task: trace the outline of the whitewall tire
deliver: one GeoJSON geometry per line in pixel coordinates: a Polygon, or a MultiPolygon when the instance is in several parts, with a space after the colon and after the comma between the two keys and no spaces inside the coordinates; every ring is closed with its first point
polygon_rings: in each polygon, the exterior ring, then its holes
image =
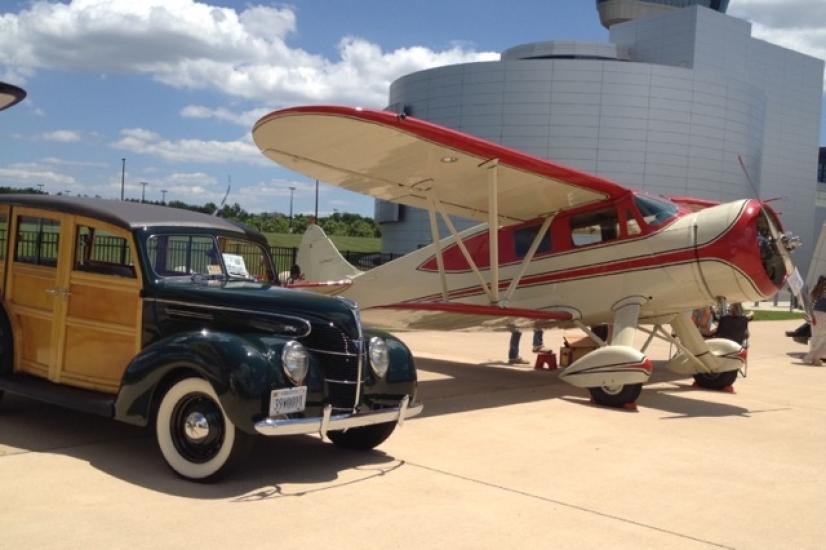
{"type": "Polygon", "coordinates": [[[188,377],[178,381],[167,390],[160,402],[156,416],[156,437],[161,452],[168,465],[179,475],[190,480],[207,481],[219,477],[228,471],[241,457],[249,447],[249,436],[237,430],[225,413],[211,384],[202,378],[188,377]]]}

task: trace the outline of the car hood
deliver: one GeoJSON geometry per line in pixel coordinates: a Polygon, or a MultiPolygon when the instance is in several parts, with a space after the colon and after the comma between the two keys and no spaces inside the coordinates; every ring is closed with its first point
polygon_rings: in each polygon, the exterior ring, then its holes
{"type": "Polygon", "coordinates": [[[211,281],[203,283],[189,283],[161,282],[146,293],[146,297],[162,302],[173,303],[180,307],[186,307],[240,312],[242,319],[256,317],[255,312],[264,316],[281,315],[303,319],[314,325],[327,325],[331,322],[342,329],[352,338],[358,337],[359,331],[357,317],[353,311],[355,307],[351,302],[338,298],[333,298],[309,292],[289,289],[259,283],[235,281],[222,282],[211,281]]]}

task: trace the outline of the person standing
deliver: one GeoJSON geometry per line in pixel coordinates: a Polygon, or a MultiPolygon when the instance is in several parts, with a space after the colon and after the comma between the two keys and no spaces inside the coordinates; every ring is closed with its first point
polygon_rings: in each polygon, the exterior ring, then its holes
{"type": "Polygon", "coordinates": [[[826,356],[826,276],[821,275],[811,293],[811,297],[814,304],[813,318],[811,321],[811,337],[809,341],[809,351],[803,360],[807,363],[817,366],[822,366],[822,357],[826,356]]]}
{"type": "MultiPolygon", "coordinates": [[[[511,332],[508,355],[508,364],[528,364],[528,362],[521,357],[519,353],[519,346],[521,339],[521,331],[517,329],[511,329],[511,332]]],[[[543,345],[543,331],[536,328],[533,332],[532,350],[536,353],[546,351],[543,345]]]]}

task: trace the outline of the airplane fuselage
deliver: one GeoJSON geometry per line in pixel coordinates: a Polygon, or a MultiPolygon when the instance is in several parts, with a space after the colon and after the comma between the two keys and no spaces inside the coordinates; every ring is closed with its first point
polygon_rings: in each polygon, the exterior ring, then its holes
{"type": "MultiPolygon", "coordinates": [[[[548,246],[540,246],[508,300],[508,288],[521,271],[526,241],[518,232],[531,230],[531,225],[503,228],[498,233],[500,256],[499,305],[511,308],[570,312],[573,319],[592,324],[611,321],[615,304],[630,297],[642,297],[641,319],[665,316],[712,303],[722,296],[733,302],[759,301],[774,294],[786,276],[782,269],[764,265],[765,250],[761,253],[759,222],[766,217],[763,206],[756,200],[741,200],[694,212],[682,212],[660,226],[641,230],[636,235],[629,231],[619,231],[617,238],[577,246],[570,241],[588,239],[587,229],[578,239],[572,236],[570,216],[561,216],[550,225],[548,246]]],[[[426,313],[415,312],[392,313],[378,306],[402,303],[423,303],[443,300],[442,284],[436,260],[436,247],[431,245],[356,277],[342,295],[358,302],[366,321],[393,326],[400,324],[415,328],[443,328],[444,320],[426,313]]],[[[447,287],[447,300],[461,304],[490,305],[490,299],[455,243],[443,238],[441,244],[447,287]]],[[[488,226],[480,225],[463,232],[461,236],[483,277],[490,282],[488,226]]],[[[478,325],[478,320],[469,320],[468,326],[478,325]]],[[[513,320],[500,320],[500,324],[510,324],[513,320]]]]}

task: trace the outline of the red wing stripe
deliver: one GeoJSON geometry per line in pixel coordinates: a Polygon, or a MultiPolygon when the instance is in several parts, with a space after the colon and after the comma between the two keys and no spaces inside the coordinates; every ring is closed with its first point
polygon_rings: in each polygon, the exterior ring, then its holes
{"type": "Polygon", "coordinates": [[[515,317],[542,320],[550,320],[565,321],[573,319],[569,312],[508,308],[502,308],[494,306],[481,306],[469,304],[442,302],[420,302],[418,303],[402,303],[378,306],[368,309],[387,309],[437,312],[487,316],[492,317],[515,317]]]}

